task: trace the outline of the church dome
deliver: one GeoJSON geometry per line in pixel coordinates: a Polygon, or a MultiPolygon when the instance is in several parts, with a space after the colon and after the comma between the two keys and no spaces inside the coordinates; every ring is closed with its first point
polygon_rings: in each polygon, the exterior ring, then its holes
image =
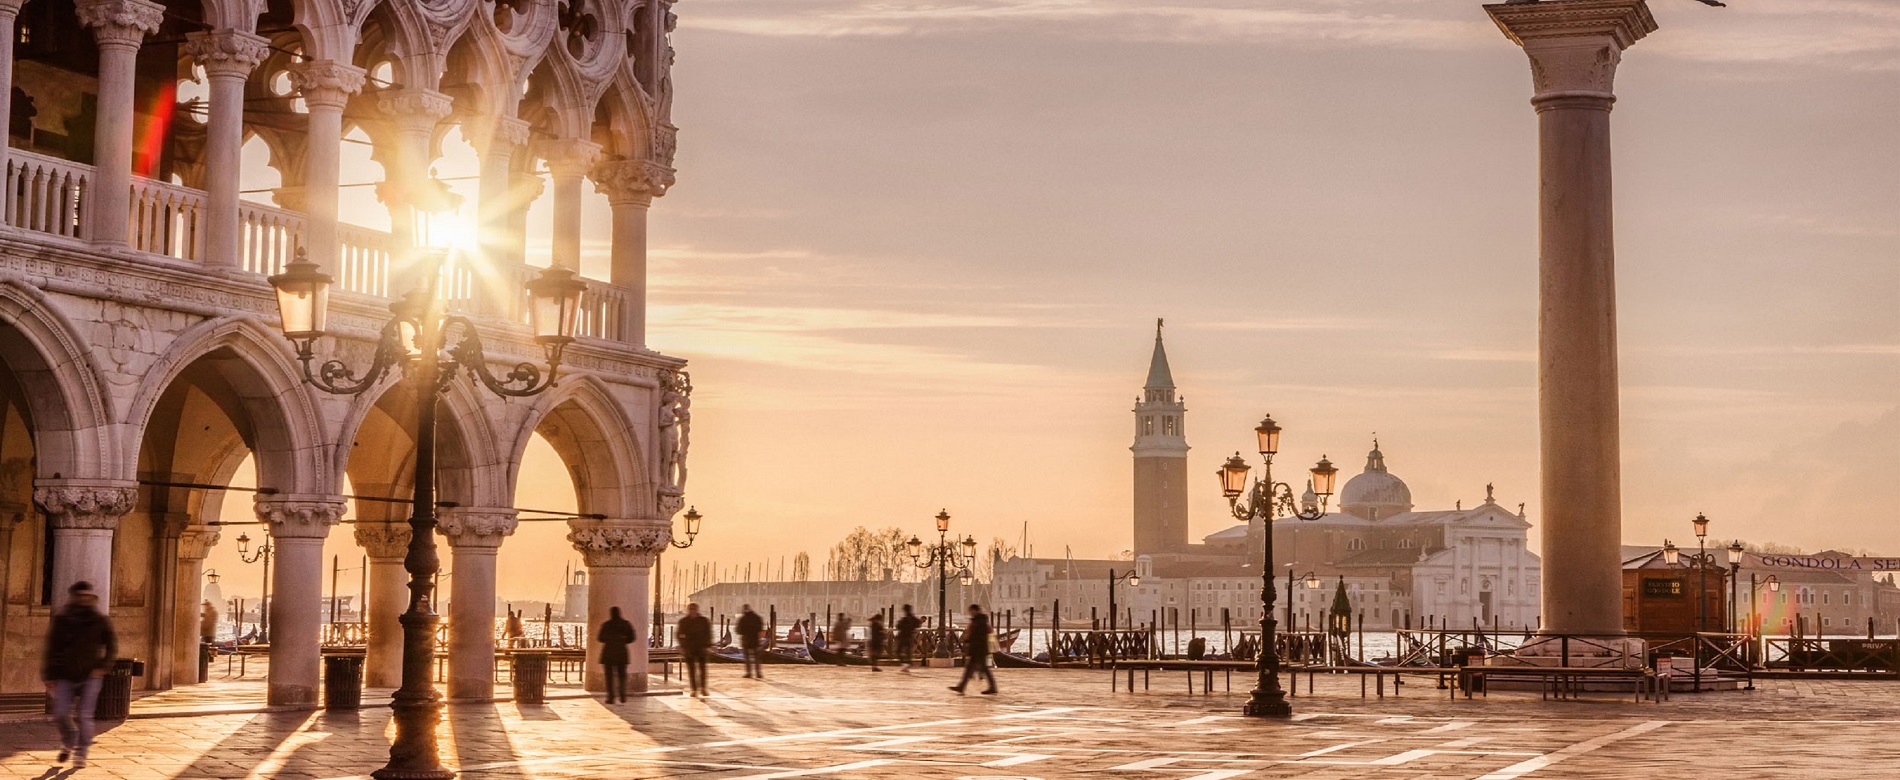
{"type": "Polygon", "coordinates": [[[1340,506],[1343,511],[1365,519],[1376,520],[1410,511],[1413,506],[1409,488],[1404,481],[1387,470],[1383,455],[1375,440],[1373,449],[1368,454],[1365,470],[1347,481],[1340,493],[1340,506]]]}

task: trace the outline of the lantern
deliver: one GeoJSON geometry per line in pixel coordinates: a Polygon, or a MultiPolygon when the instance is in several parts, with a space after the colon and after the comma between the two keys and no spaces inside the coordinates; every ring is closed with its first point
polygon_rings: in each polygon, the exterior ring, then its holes
{"type": "Polygon", "coordinates": [[[1236,499],[1245,492],[1247,475],[1251,467],[1237,454],[1229,458],[1217,472],[1220,479],[1223,493],[1231,501],[1236,499]]]}
{"type": "Polygon", "coordinates": [[[276,292],[283,331],[288,339],[307,342],[323,335],[327,322],[327,296],[333,278],[321,272],[317,264],[309,260],[303,248],[299,247],[294,260],[285,267],[284,272],[267,278],[276,292]]]}

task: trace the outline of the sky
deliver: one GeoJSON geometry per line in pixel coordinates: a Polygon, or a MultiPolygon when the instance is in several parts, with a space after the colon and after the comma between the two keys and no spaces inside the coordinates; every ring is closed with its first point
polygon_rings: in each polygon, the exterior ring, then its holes
{"type": "MultiPolygon", "coordinates": [[[[689,360],[696,390],[689,501],[706,515],[704,534],[673,562],[771,565],[806,550],[816,559],[855,525],[928,531],[939,508],[950,511],[955,533],[1028,542],[1037,555],[1111,556],[1131,547],[1131,405],[1146,372],[1155,319],[1164,316],[1173,373],[1187,404],[1192,537],[1230,525],[1212,473],[1268,411],[1285,427],[1281,462],[1298,469],[1324,454],[1355,475],[1375,434],[1421,510],[1481,501],[1486,483],[1539,521],[1535,384],[1536,130],[1526,60],[1474,3],[1431,0],[693,0],[676,5],[678,185],[652,208],[649,345],[689,360]]],[[[1900,554],[1900,480],[1900,132],[1900,5],[1880,0],[1736,0],[1721,10],[1685,0],[1651,0],[1661,28],[1626,53],[1618,75],[1614,131],[1626,542],[1692,541],[1690,518],[1707,512],[1715,537],[1900,554]]],[[[548,560],[578,560],[554,523],[524,527],[499,556],[504,598],[553,597],[548,560]]],[[[607,206],[592,195],[586,213],[590,271],[605,269],[607,206]]],[[[522,506],[572,506],[559,481],[529,479],[522,506]]],[[[528,474],[559,474],[552,452],[536,450],[528,474]]],[[[546,196],[530,220],[546,224],[546,196]]]]}

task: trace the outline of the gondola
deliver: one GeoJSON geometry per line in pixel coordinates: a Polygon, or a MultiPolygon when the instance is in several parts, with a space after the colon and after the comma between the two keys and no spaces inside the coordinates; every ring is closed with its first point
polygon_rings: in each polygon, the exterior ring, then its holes
{"type": "Polygon", "coordinates": [[[1006,652],[997,652],[993,654],[995,666],[999,668],[1051,668],[1051,664],[1045,661],[1038,661],[1023,655],[1006,652]]]}
{"type": "Polygon", "coordinates": [[[812,661],[825,664],[855,666],[871,666],[871,661],[868,657],[830,650],[808,640],[806,647],[812,661]]]}
{"type": "MultiPolygon", "coordinates": [[[[797,654],[796,648],[788,649],[766,648],[759,653],[759,663],[763,665],[801,665],[817,663],[815,661],[797,654]]],[[[744,664],[743,649],[735,647],[716,648],[709,656],[708,662],[726,664],[744,664]]]]}

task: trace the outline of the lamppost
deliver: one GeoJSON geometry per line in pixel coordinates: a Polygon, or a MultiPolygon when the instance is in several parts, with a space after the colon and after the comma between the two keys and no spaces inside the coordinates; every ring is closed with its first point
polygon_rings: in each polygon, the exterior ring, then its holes
{"type": "MultiPolygon", "coordinates": [[[[1293,590],[1296,577],[1294,573],[1294,564],[1288,563],[1287,567],[1288,571],[1287,579],[1288,585],[1287,591],[1288,597],[1286,605],[1286,621],[1290,628],[1294,625],[1294,617],[1293,590]]],[[[1319,588],[1321,583],[1315,572],[1310,571],[1299,578],[1309,590],[1319,588]]]]}
{"type": "Polygon", "coordinates": [[[940,542],[928,547],[915,535],[905,543],[914,565],[920,568],[936,567],[937,571],[938,591],[937,658],[950,658],[949,635],[949,616],[946,584],[949,566],[957,567],[962,578],[972,577],[977,544],[972,536],[967,536],[960,543],[947,536],[951,520],[945,509],[935,517],[940,542]]]}
{"type": "MultiPolygon", "coordinates": [[[[410,576],[408,608],[399,620],[403,630],[402,684],[391,702],[396,729],[388,764],[371,775],[379,780],[447,780],[456,774],[441,765],[436,732],[444,705],[433,683],[434,639],[439,620],[427,597],[439,565],[436,544],[435,446],[439,399],[457,375],[464,372],[501,397],[526,397],[541,393],[553,384],[564,348],[573,340],[584,283],[569,269],[552,265],[527,284],[532,337],[544,350],[548,368],[521,361],[499,377],[491,373],[477,326],[470,318],[449,314],[437,288],[447,259],[446,249],[422,248],[420,284],[389,307],[393,315],[383,328],[370,364],[361,375],[337,358],[315,366],[314,342],[325,333],[329,286],[333,280],[299,250],[295,260],[269,280],[276,290],[284,335],[295,344],[306,381],[328,393],[357,396],[373,388],[396,366],[413,386],[416,398],[414,481],[410,540],[403,567],[410,576]]],[[[440,211],[452,196],[442,187],[432,189],[436,203],[419,205],[417,213],[440,211]]]]}
{"type": "Polygon", "coordinates": [[[1691,555],[1685,555],[1670,541],[1666,539],[1663,553],[1665,565],[1677,566],[1679,562],[1686,558],[1688,562],[1695,565],[1698,571],[1697,618],[1696,628],[1698,632],[1707,630],[1706,619],[1706,575],[1709,567],[1717,565],[1713,555],[1706,551],[1706,541],[1709,519],[1700,512],[1692,522],[1698,541],[1698,553],[1691,555]]]}
{"type": "Polygon", "coordinates": [[[1332,493],[1338,470],[1324,457],[1311,469],[1312,485],[1297,507],[1291,486],[1272,480],[1271,470],[1273,458],[1278,451],[1281,428],[1267,415],[1255,429],[1263,465],[1263,474],[1248,487],[1247,479],[1250,468],[1237,452],[1217,471],[1223,492],[1235,517],[1245,522],[1260,521],[1263,541],[1261,636],[1263,645],[1257,662],[1258,681],[1242,713],[1255,717],[1291,717],[1291,708],[1277,678],[1281,660],[1274,642],[1273,605],[1274,601],[1272,520],[1277,516],[1289,516],[1305,521],[1317,520],[1325,515],[1325,503],[1332,493]],[[1247,501],[1241,502],[1242,494],[1248,494],[1247,501]]]}
{"type": "MultiPolygon", "coordinates": [[[[660,563],[660,557],[656,554],[654,564],[654,591],[653,616],[654,622],[649,644],[657,647],[664,632],[664,617],[662,609],[662,567],[660,563]]],[[[696,507],[689,507],[684,517],[686,521],[686,542],[681,542],[676,539],[669,539],[669,546],[681,549],[689,548],[695,542],[703,516],[696,512],[696,507]]]]}
{"type": "Polygon", "coordinates": [[[1741,540],[1736,539],[1727,547],[1729,570],[1729,597],[1726,612],[1728,630],[1730,634],[1739,633],[1736,629],[1739,621],[1735,620],[1738,602],[1739,572],[1743,562],[1743,555],[1745,548],[1741,540]]]}
{"type": "Polygon", "coordinates": [[[260,605],[258,642],[268,644],[269,640],[269,611],[271,579],[270,574],[271,558],[275,548],[267,537],[253,553],[249,547],[249,539],[247,534],[241,533],[237,540],[240,559],[246,564],[256,563],[261,560],[263,564],[263,589],[260,605]]]}
{"type": "Polygon", "coordinates": [[[1759,633],[1760,618],[1757,607],[1757,594],[1762,587],[1766,587],[1771,593],[1779,593],[1781,585],[1776,575],[1772,574],[1758,583],[1755,575],[1751,573],[1750,610],[1750,632],[1759,633]]]}
{"type": "Polygon", "coordinates": [[[1118,583],[1125,580],[1132,587],[1138,587],[1140,583],[1140,578],[1133,569],[1118,576],[1112,568],[1108,570],[1108,595],[1110,618],[1110,632],[1118,630],[1117,617],[1117,605],[1115,590],[1118,583]]]}

